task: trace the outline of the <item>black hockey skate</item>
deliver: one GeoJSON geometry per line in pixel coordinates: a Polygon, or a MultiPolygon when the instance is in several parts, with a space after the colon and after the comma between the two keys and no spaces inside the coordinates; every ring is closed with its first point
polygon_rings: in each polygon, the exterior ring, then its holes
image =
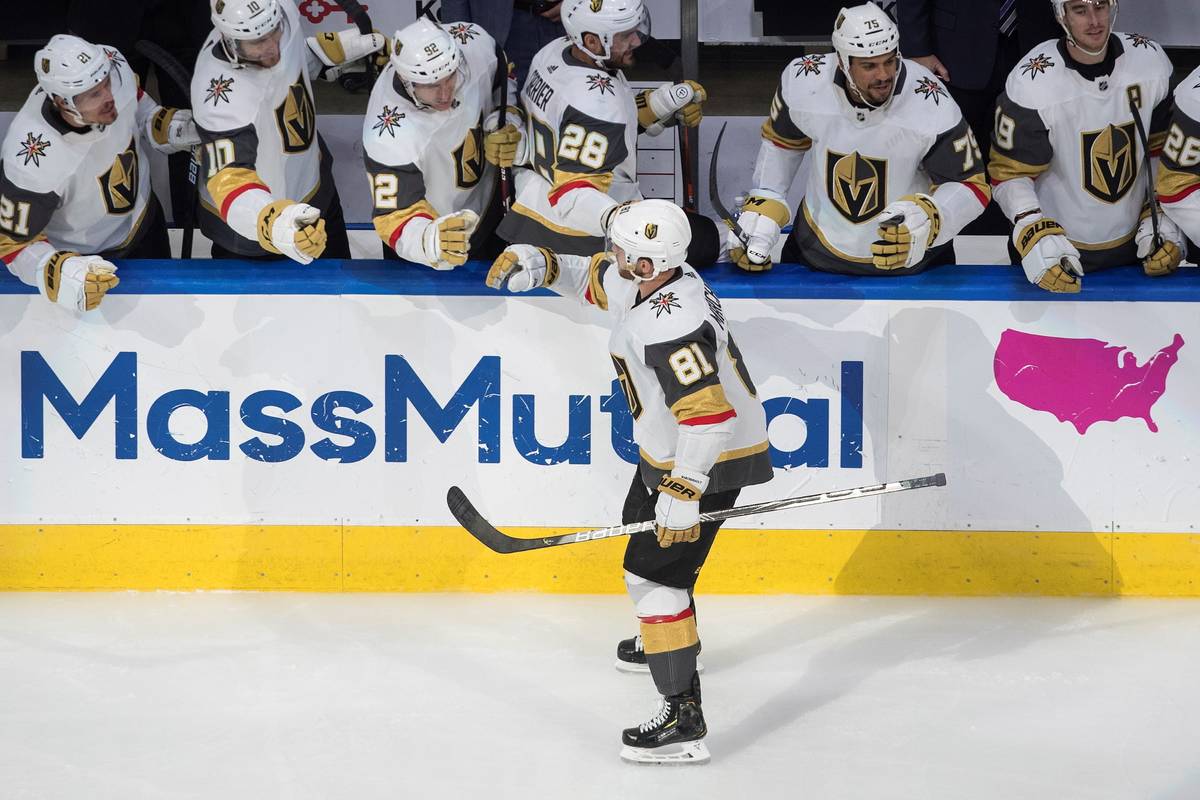
{"type": "MultiPolygon", "coordinates": [[[[617,670],[622,672],[648,674],[649,670],[644,649],[641,634],[618,642],[615,666],[617,670]]],[[[703,672],[703,665],[697,661],[697,672],[703,672]]]]}
{"type": "Polygon", "coordinates": [[[703,741],[707,730],[700,703],[698,679],[694,679],[692,689],[684,693],[663,698],[658,713],[646,722],[636,727],[624,730],[622,737],[623,747],[620,755],[623,760],[639,764],[701,764],[709,762],[710,754],[703,741]]]}

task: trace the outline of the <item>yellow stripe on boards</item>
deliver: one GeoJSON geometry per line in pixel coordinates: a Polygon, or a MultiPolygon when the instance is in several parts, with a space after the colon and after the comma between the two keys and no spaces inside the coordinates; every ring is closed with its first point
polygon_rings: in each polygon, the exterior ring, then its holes
{"type": "MultiPolygon", "coordinates": [[[[0,590],[241,590],[430,592],[435,591],[597,593],[623,593],[621,559],[626,539],[618,538],[507,555],[493,553],[456,526],[345,526],[334,524],[297,526],[237,525],[0,525],[0,590]]],[[[886,594],[905,595],[1200,596],[1200,534],[914,531],[725,530],[721,533],[701,576],[698,591],[712,593],[886,594]]],[[[564,529],[505,528],[512,535],[531,538],[568,532],[564,529]]]]}

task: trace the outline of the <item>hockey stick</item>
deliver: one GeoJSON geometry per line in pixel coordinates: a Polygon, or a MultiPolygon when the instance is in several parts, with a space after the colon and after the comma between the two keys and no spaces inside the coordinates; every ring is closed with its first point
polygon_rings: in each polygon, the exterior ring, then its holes
{"type": "MultiPolygon", "coordinates": [[[[500,97],[500,103],[498,115],[498,130],[502,130],[506,125],[508,93],[508,86],[509,66],[506,54],[496,68],[504,73],[501,78],[500,97]]],[[[503,211],[508,213],[511,203],[511,176],[509,167],[499,166],[499,189],[503,211]]]]}
{"type": "MultiPolygon", "coordinates": [[[[159,72],[172,80],[185,97],[190,97],[191,76],[175,57],[155,43],[147,40],[139,40],[135,45],[135,49],[157,67],[159,72]]],[[[188,182],[190,187],[183,227],[181,247],[181,259],[190,259],[192,255],[195,223],[198,209],[199,195],[198,183],[200,164],[200,145],[191,148],[191,156],[188,166],[188,182]]]]}
{"type": "MultiPolygon", "coordinates": [[[[463,528],[491,550],[503,554],[526,551],[626,535],[653,530],[656,524],[653,520],[603,528],[575,532],[537,539],[525,539],[508,536],[491,525],[476,509],[459,487],[453,486],[447,491],[447,504],[451,513],[463,528]]],[[[699,515],[702,522],[715,521],[800,507],[946,485],[944,472],[929,476],[804,496],[752,504],[699,515]]]]}
{"type": "Polygon", "coordinates": [[[1154,249],[1150,252],[1152,253],[1162,247],[1163,242],[1161,238],[1157,202],[1154,189],[1153,168],[1148,140],[1143,124],[1132,97],[1129,97],[1129,107],[1133,117],[1140,142],[1143,149],[1147,182],[1147,199],[1152,224],[1154,249]]]}
{"type": "Polygon", "coordinates": [[[715,141],[709,169],[709,189],[710,201],[717,214],[731,230],[744,247],[748,248],[749,237],[721,200],[717,180],[717,169],[719,150],[723,135],[727,126],[727,121],[722,126],[715,141]]]}

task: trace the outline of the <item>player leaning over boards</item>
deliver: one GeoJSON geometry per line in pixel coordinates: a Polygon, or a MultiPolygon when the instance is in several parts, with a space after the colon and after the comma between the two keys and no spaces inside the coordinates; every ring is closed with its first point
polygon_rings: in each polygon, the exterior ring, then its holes
{"type": "Polygon", "coordinates": [[[200,228],[213,242],[213,257],[287,257],[305,265],[317,257],[349,258],[349,248],[340,201],[332,177],[332,160],[319,134],[309,77],[336,78],[345,65],[383,48],[387,40],[380,34],[363,35],[352,29],[304,39],[296,4],[290,0],[212,0],[213,30],[202,47],[191,82],[192,105],[203,146],[200,228]]]}
{"type": "Polygon", "coordinates": [[[503,51],[483,29],[469,23],[437,24],[423,17],[394,34],[389,63],[376,81],[363,125],[364,160],[371,183],[374,227],[385,244],[384,253],[444,270],[464,263],[470,257],[493,259],[504,246],[493,235],[501,215],[497,166],[509,167],[524,159],[523,116],[516,106],[506,108],[506,125],[499,126],[499,106],[502,93],[516,104],[516,84],[503,51]]]}
{"type": "Polygon", "coordinates": [[[1147,275],[1172,273],[1184,255],[1185,243],[1177,225],[1158,213],[1161,242],[1156,244],[1147,194],[1145,151],[1139,141],[1138,126],[1148,133],[1152,153],[1161,147],[1169,110],[1168,84],[1172,68],[1160,46],[1141,35],[1112,32],[1117,10],[1117,0],[1050,0],[1065,35],[1035,47],[1010,74],[997,105],[989,172],[997,202],[1014,227],[1011,250],[1031,282],[1053,292],[1079,292],[1083,274],[1140,260],[1147,275]]]}
{"type": "Polygon", "coordinates": [[[738,222],[749,238],[746,247],[730,236],[730,256],[739,267],[749,271],[769,270],[782,228],[792,217],[785,199],[805,153],[811,151],[806,191],[782,260],[803,262],[820,271],[865,275],[900,275],[920,272],[932,266],[954,262],[952,240],[963,227],[982,213],[990,198],[979,148],[967,123],[943,84],[926,68],[899,55],[899,32],[890,18],[872,2],[840,10],[832,36],[836,57],[820,54],[804,55],[786,66],[763,133],[753,175],[754,188],[745,201],[738,222]]]}
{"type": "MultiPolygon", "coordinates": [[[[564,0],[561,18],[568,35],[546,45],[535,57],[520,96],[528,118],[529,168],[516,170],[517,199],[498,230],[504,241],[549,247],[564,253],[587,255],[600,251],[611,215],[621,203],[642,198],[637,179],[637,137],[642,130],[655,135],[670,125],[698,126],[706,93],[697,82],[687,81],[634,93],[621,70],[635,65],[634,51],[649,37],[650,20],[641,0],[564,0]]],[[[714,223],[704,216],[688,214],[692,234],[688,262],[697,267],[711,266],[719,256],[720,238],[714,223]]]]}
{"type": "Polygon", "coordinates": [[[612,327],[609,343],[612,361],[632,414],[641,459],[624,504],[623,523],[656,520],[656,530],[632,535],[624,557],[625,581],[636,610],[649,669],[663,702],[658,713],[645,723],[624,731],[622,757],[635,762],[701,763],[710,757],[702,741],[706,733],[696,663],[699,641],[690,595],[721,523],[699,523],[699,514],[733,507],[741,488],[771,480],[765,416],[745,363],[727,327],[720,301],[686,260],[691,233],[687,215],[666,200],[645,200],[618,208],[609,227],[609,251],[593,257],[564,255],[529,245],[511,245],[496,260],[487,277],[488,286],[524,292],[542,285],[611,313],[612,327]]]}
{"type": "Polygon", "coordinates": [[[166,153],[186,148],[198,140],[188,111],[161,107],[139,88],[136,77],[119,51],[61,33],[35,54],[34,69],[39,84],[15,116],[4,139],[0,176],[0,256],[12,273],[53,302],[78,311],[94,309],[118,282],[113,258],[170,258],[170,254],[163,212],[151,191],[147,145],[166,153]]]}
{"type": "Polygon", "coordinates": [[[1163,148],[1157,179],[1157,196],[1167,214],[1193,242],[1200,242],[1200,188],[1200,68],[1197,68],[1180,83],[1174,93],[1174,110],[1163,148]]]}

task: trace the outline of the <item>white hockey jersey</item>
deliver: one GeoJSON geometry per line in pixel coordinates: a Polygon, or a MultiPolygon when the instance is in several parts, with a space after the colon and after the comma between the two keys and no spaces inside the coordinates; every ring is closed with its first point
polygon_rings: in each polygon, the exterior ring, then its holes
{"type": "Polygon", "coordinates": [[[989,169],[997,201],[1009,218],[1039,205],[1045,215],[1058,221],[1079,251],[1085,269],[1107,266],[1105,255],[1122,252],[1125,260],[1146,200],[1145,151],[1139,142],[1131,102],[1148,136],[1152,154],[1161,146],[1169,108],[1168,87],[1172,66],[1159,45],[1139,34],[1112,33],[1106,61],[1099,65],[1080,65],[1070,59],[1062,40],[1049,40],[1032,49],[1010,74],[998,103],[989,169]],[[1028,180],[1032,180],[1036,196],[1028,194],[1028,180]]]}
{"type": "MultiPolygon", "coordinates": [[[[945,86],[920,64],[905,59],[897,73],[893,99],[885,108],[871,109],[850,103],[844,77],[833,54],[809,54],[793,60],[785,69],[762,134],[755,192],[783,202],[799,164],[797,153],[809,152],[810,165],[801,207],[795,216],[795,234],[807,262],[816,269],[867,274],[881,273],[872,264],[871,244],[878,239],[879,214],[888,204],[912,193],[932,194],[942,214],[941,233],[933,246],[946,245],[959,230],[983,211],[990,199],[982,157],[969,127],[945,86]]],[[[927,262],[884,274],[894,275],[920,271],[927,262]]]]}
{"type": "Polygon", "coordinates": [[[408,95],[391,64],[382,71],[372,91],[362,129],[364,158],[373,196],[373,221],[381,239],[408,260],[422,261],[419,236],[401,236],[409,222],[417,218],[432,219],[467,208],[482,216],[491,203],[496,187],[498,169],[484,158],[482,122],[497,106],[501,80],[508,80],[508,104],[516,106],[516,83],[508,74],[507,63],[492,37],[476,24],[455,23],[442,26],[458,43],[467,65],[467,82],[456,90],[455,105],[445,112],[419,108],[408,95]]]}
{"type": "Polygon", "coordinates": [[[516,198],[498,233],[506,240],[548,246],[561,253],[590,254],[602,249],[601,207],[642,198],[637,180],[636,147],[639,128],[635,94],[620,70],[605,70],[585,64],[571,54],[571,41],[564,36],[543,47],[533,60],[520,97],[527,116],[527,132],[531,163],[528,169],[516,170],[516,198]]]}
{"type": "Polygon", "coordinates": [[[325,212],[334,192],[330,165],[320,149],[310,77],[322,66],[307,45],[295,2],[280,2],[284,17],[279,62],[271,68],[231,63],[226,56],[219,32],[214,29],[203,44],[191,81],[192,114],[202,141],[201,201],[200,226],[205,235],[228,250],[247,255],[262,255],[257,232],[258,213],[275,199],[310,203],[325,212]],[[265,191],[249,207],[233,206],[238,197],[254,189],[265,191]]]}
{"type": "Polygon", "coordinates": [[[1163,146],[1156,186],[1159,201],[1168,215],[1178,224],[1193,242],[1200,242],[1200,151],[1200,68],[1197,68],[1178,85],[1174,94],[1174,110],[1163,146]]]}
{"type": "Polygon", "coordinates": [[[643,300],[634,281],[621,277],[616,266],[601,254],[592,258],[559,254],[557,276],[551,266],[551,289],[563,295],[576,297],[611,313],[610,355],[633,418],[634,438],[640,449],[642,477],[647,486],[655,487],[662,476],[673,469],[680,426],[714,424],[735,419],[734,430],[709,474],[708,492],[717,492],[767,482],[773,475],[769,454],[765,414],[747,366],[729,331],[720,301],[693,268],[684,264],[673,278],[643,300]]]}
{"type": "Polygon", "coordinates": [[[159,106],[139,88],[136,76],[116,48],[100,46],[111,62],[110,81],[118,116],[112,125],[74,129],[65,122],[43,90],[35,89],[14,117],[5,136],[0,167],[0,257],[23,282],[37,286],[38,268],[56,251],[73,251],[83,254],[118,253],[136,242],[152,200],[145,125],[159,106]]]}

